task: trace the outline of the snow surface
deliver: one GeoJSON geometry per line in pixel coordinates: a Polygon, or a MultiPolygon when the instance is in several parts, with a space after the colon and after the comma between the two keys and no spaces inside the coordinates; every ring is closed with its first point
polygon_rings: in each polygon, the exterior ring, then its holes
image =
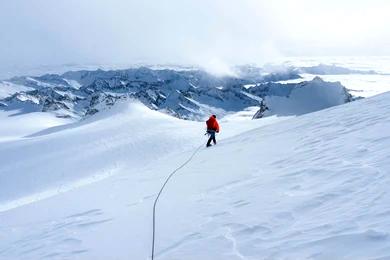
{"type": "Polygon", "coordinates": [[[24,86],[24,85],[15,84],[10,82],[4,81],[0,81],[0,99],[3,99],[12,95],[18,92],[24,91],[28,91],[33,90],[32,88],[24,86]]]}
{"type": "Polygon", "coordinates": [[[287,116],[300,115],[316,111],[343,104],[350,100],[350,96],[342,85],[338,83],[331,83],[329,82],[325,83],[321,78],[317,77],[311,81],[300,83],[298,87],[293,89],[287,97],[282,95],[266,96],[264,99],[269,110],[264,113],[265,116],[272,115],[287,116]]]}
{"type": "Polygon", "coordinates": [[[18,114],[18,111],[0,111],[0,143],[5,141],[16,140],[24,137],[36,132],[44,130],[48,128],[71,123],[74,121],[70,119],[59,118],[54,115],[50,113],[39,112],[35,112],[27,114],[18,114]]]}
{"type": "MultiPolygon", "coordinates": [[[[390,92],[314,113],[287,119],[272,117],[262,120],[245,121],[251,109],[221,120],[221,135],[217,137],[218,145],[210,148],[203,148],[186,167],[182,169],[168,185],[157,206],[157,259],[390,259],[390,195],[389,190],[390,148],[390,92]]],[[[146,259],[150,256],[152,208],[153,200],[167,175],[187,159],[199,145],[205,145],[204,123],[179,120],[146,108],[139,104],[124,103],[81,122],[47,129],[24,138],[0,143],[0,259],[146,259]]]]}

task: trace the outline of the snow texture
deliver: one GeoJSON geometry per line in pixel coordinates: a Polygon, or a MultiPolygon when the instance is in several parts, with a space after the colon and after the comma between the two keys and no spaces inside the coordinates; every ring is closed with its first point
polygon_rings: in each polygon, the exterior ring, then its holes
{"type": "MultiPolygon", "coordinates": [[[[216,146],[202,149],[194,158],[168,185],[157,208],[157,259],[386,259],[390,258],[390,195],[389,190],[390,148],[390,92],[381,95],[330,108],[317,112],[286,119],[271,117],[259,120],[250,120],[251,109],[220,120],[221,130],[216,146]]],[[[166,176],[187,159],[199,145],[205,143],[203,132],[204,123],[180,120],[149,109],[141,104],[126,101],[108,110],[76,123],[47,129],[24,138],[0,143],[0,259],[146,259],[150,256],[152,208],[153,200],[166,176]]]]}

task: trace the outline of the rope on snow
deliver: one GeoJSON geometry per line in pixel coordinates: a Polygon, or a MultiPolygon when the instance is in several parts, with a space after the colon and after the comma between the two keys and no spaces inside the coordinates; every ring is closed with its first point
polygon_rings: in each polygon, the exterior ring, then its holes
{"type": "Polygon", "coordinates": [[[156,208],[159,198],[163,191],[165,187],[169,181],[177,172],[188,164],[199,151],[202,147],[204,144],[202,143],[192,154],[188,159],[171,173],[167,178],[161,188],[154,202],[153,209],[153,225],[152,248],[151,259],[154,260],[155,247],[155,243],[156,217],[156,208]]]}

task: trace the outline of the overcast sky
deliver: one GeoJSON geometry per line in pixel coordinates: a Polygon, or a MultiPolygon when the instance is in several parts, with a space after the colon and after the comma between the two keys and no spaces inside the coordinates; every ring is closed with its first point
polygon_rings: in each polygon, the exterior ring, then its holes
{"type": "Polygon", "coordinates": [[[150,63],[172,63],[195,64],[220,63],[232,64],[252,62],[261,63],[280,57],[288,56],[369,55],[390,55],[390,1],[385,0],[220,0],[20,0],[0,0],[0,70],[15,67],[49,65],[55,65],[67,63],[97,63],[108,64],[145,62],[150,63]]]}

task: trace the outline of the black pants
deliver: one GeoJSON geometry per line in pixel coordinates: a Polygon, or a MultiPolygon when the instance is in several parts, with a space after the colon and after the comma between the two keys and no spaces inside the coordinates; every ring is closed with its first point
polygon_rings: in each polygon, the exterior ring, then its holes
{"type": "Polygon", "coordinates": [[[214,144],[216,144],[215,133],[217,133],[213,130],[207,130],[207,132],[210,136],[207,143],[207,146],[210,146],[211,145],[211,141],[213,141],[214,144]]]}

